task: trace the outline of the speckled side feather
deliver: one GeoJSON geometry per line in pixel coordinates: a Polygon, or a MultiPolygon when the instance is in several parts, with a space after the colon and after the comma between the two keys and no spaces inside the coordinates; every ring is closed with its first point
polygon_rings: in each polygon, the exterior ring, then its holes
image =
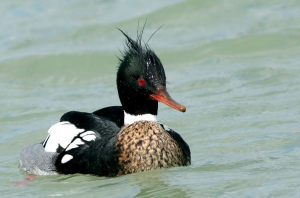
{"type": "Polygon", "coordinates": [[[119,133],[117,143],[116,141],[116,146],[119,151],[118,154],[118,161],[119,169],[118,175],[123,175],[133,173],[146,171],[155,169],[160,168],[189,165],[188,157],[184,155],[182,148],[178,144],[161,126],[161,125],[156,122],[146,121],[140,121],[127,126],[124,126],[119,133]]]}

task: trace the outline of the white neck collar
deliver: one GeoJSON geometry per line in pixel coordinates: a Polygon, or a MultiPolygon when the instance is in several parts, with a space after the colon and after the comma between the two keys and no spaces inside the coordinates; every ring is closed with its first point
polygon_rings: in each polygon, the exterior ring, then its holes
{"type": "Polygon", "coordinates": [[[157,122],[157,119],[155,115],[150,114],[134,115],[129,114],[124,111],[124,125],[129,125],[135,122],[140,121],[152,121],[157,122]]]}

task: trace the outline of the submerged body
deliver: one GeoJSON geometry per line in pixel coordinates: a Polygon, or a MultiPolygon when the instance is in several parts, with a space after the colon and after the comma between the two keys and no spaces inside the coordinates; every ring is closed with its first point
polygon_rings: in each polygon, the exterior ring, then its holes
{"type": "Polygon", "coordinates": [[[190,164],[191,160],[189,147],[179,134],[157,121],[156,117],[158,108],[158,101],[168,105],[173,108],[183,112],[185,111],[185,107],[176,102],[171,98],[166,90],[166,79],[163,67],[159,59],[146,43],[145,47],[141,47],[141,35],[138,36],[138,41],[134,41],[124,33],[122,32],[126,37],[128,48],[123,55],[117,75],[117,84],[119,96],[122,106],[114,106],[101,109],[92,113],[88,113],[72,111],[65,114],[61,117],[60,122],[52,126],[48,131],[48,136],[43,142],[29,146],[21,151],[20,160],[21,167],[28,172],[34,174],[71,174],[75,173],[92,174],[103,176],[115,176],[151,170],[159,168],[166,168],[176,166],[185,166],[190,164]]]}

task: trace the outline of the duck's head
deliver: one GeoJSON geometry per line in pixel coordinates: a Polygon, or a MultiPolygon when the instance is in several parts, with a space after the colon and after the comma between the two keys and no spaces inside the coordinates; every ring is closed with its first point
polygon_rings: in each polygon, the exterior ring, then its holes
{"type": "Polygon", "coordinates": [[[120,60],[120,65],[117,74],[117,86],[120,100],[125,112],[125,124],[130,124],[135,121],[142,120],[153,120],[157,114],[158,106],[158,101],[163,103],[173,108],[182,112],[186,112],[186,107],[173,100],[167,91],[166,86],[166,78],[163,66],[160,60],[153,51],[152,51],[147,43],[143,45],[141,43],[141,36],[139,34],[136,42],[121,30],[120,31],[126,36],[126,44],[125,49],[120,60]],[[130,121],[128,117],[130,117],[130,121]]]}

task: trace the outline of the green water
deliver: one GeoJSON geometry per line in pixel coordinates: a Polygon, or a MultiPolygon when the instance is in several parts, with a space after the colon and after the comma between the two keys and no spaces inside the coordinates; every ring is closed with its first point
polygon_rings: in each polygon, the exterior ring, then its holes
{"type": "Polygon", "coordinates": [[[282,1],[237,0],[195,1],[140,1],[136,0],[124,1],[67,0],[67,1],[18,0],[0,2],[0,171],[0,192],[2,197],[156,197],[300,197],[300,2],[296,0],[282,1]],[[144,36],[146,41],[156,29],[164,25],[154,36],[149,43],[163,63],[166,71],[169,92],[173,98],[187,107],[186,114],[176,111],[164,105],[159,106],[159,120],[179,132],[192,149],[192,166],[152,171],[113,178],[98,177],[89,175],[38,176],[24,187],[16,187],[15,183],[24,180],[27,174],[19,168],[19,151],[28,145],[42,141],[46,137],[48,128],[59,120],[60,116],[67,111],[74,110],[90,112],[106,106],[119,104],[115,81],[115,76],[118,64],[119,49],[123,49],[124,37],[116,28],[120,28],[134,37],[136,33],[138,21],[142,24],[147,20],[144,36]]]}

